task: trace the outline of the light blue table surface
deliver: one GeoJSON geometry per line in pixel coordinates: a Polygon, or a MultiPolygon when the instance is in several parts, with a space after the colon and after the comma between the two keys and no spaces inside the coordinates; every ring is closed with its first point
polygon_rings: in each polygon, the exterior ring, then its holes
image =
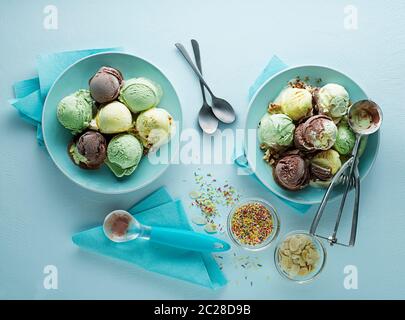
{"type": "MultiPolygon", "coordinates": [[[[64,298],[171,299],[222,299],[245,298],[250,299],[405,298],[405,146],[404,142],[405,106],[404,74],[405,70],[405,3],[401,1],[288,1],[197,1],[193,0],[153,1],[52,1],[59,11],[59,30],[46,30],[43,26],[45,0],[31,1],[0,1],[0,75],[0,153],[0,298],[59,299],[64,298]],[[70,237],[75,232],[100,223],[107,212],[118,207],[125,208],[162,185],[166,185],[174,197],[182,199],[187,209],[191,201],[187,194],[195,187],[193,173],[198,167],[222,181],[227,179],[246,196],[263,197],[272,201],[279,211],[282,221],[281,234],[296,229],[308,229],[314,214],[314,208],[306,215],[297,214],[250,177],[237,175],[233,165],[172,165],[157,182],[133,194],[106,196],[85,190],[70,182],[53,164],[43,148],[37,145],[34,128],[23,122],[6,100],[12,98],[12,83],[34,76],[36,56],[42,53],[98,47],[124,46],[127,51],[148,59],[161,68],[177,89],[184,113],[184,128],[196,127],[196,113],[202,102],[197,80],[174,47],[174,42],[181,42],[188,46],[191,38],[199,39],[201,47],[204,73],[208,81],[219,95],[227,97],[237,110],[239,119],[231,128],[243,128],[248,89],[274,53],[290,65],[319,64],[337,68],[355,79],[384,110],[380,152],[373,170],[362,185],[362,202],[357,244],[355,248],[328,247],[328,264],[318,280],[307,285],[289,283],[278,275],[273,264],[273,247],[256,255],[264,266],[255,272],[235,268],[230,254],[226,256],[224,270],[230,282],[224,289],[213,291],[144,271],[132,266],[81,251],[71,243],[70,237]],[[43,285],[45,265],[55,265],[58,269],[58,290],[46,290],[43,285]],[[358,290],[347,290],[344,286],[344,268],[348,264],[358,268],[358,290]],[[355,6],[358,14],[358,30],[347,30],[344,23],[346,4],[355,6]],[[243,280],[245,275],[255,283],[243,280]]],[[[332,223],[337,204],[332,204],[327,220],[332,223]]],[[[343,220],[342,232],[348,232],[348,217],[343,220]]],[[[323,225],[322,230],[326,233],[330,225],[323,225]]]]}

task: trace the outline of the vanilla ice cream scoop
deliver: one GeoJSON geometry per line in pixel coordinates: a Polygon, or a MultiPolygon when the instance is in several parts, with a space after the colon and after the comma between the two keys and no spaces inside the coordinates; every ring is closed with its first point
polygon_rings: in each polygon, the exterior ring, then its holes
{"type": "Polygon", "coordinates": [[[299,120],[307,116],[311,115],[312,111],[312,94],[308,90],[300,88],[287,87],[281,92],[274,102],[274,104],[281,106],[281,111],[295,121],[299,120]]]}
{"type": "Polygon", "coordinates": [[[141,139],[144,146],[152,151],[156,150],[161,146],[169,141],[175,131],[175,125],[174,121],[172,117],[165,109],[159,108],[152,108],[148,110],[141,113],[138,117],[136,121],[136,129],[138,134],[141,139]]]}
{"type": "Polygon", "coordinates": [[[115,101],[106,105],[100,109],[96,117],[96,125],[100,132],[107,134],[112,134],[124,132],[129,130],[132,126],[132,115],[128,108],[123,104],[117,101],[115,101]]]}
{"type": "Polygon", "coordinates": [[[348,109],[350,102],[349,95],[345,88],[339,84],[329,83],[319,89],[315,96],[316,96],[317,106],[320,114],[324,114],[329,116],[333,118],[338,118],[343,116],[347,114],[348,109]]]}

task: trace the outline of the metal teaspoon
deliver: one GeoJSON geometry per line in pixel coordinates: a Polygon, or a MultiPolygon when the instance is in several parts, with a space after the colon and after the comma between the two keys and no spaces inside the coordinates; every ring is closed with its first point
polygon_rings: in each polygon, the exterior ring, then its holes
{"type": "MultiPolygon", "coordinates": [[[[201,128],[205,133],[209,134],[213,134],[217,130],[218,126],[218,120],[212,111],[211,107],[206,100],[205,89],[200,79],[200,85],[202,93],[203,100],[203,104],[199,112],[198,118],[198,122],[201,128]]],[[[199,47],[197,40],[191,40],[196,64],[201,74],[202,74],[201,59],[199,47]]]]}
{"type": "Polygon", "coordinates": [[[216,97],[205,81],[203,77],[198,69],[193,62],[191,58],[182,44],[176,43],[175,45],[180,52],[196,74],[199,78],[202,84],[203,84],[210,94],[212,99],[212,110],[215,116],[222,122],[227,123],[231,123],[235,121],[236,117],[235,112],[233,108],[226,100],[216,97]]]}

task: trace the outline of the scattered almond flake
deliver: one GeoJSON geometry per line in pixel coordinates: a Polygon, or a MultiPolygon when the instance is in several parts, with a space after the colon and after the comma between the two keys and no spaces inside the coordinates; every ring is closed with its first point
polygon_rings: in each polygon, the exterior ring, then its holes
{"type": "Polygon", "coordinates": [[[202,194],[198,191],[194,190],[189,193],[190,198],[194,199],[198,199],[201,195],[202,194]]]}
{"type": "Polygon", "coordinates": [[[204,217],[200,216],[196,216],[196,215],[192,217],[191,221],[195,224],[201,226],[203,226],[207,224],[207,220],[204,217]]]}
{"type": "Polygon", "coordinates": [[[217,225],[213,223],[209,223],[205,225],[204,229],[207,233],[211,233],[212,234],[217,232],[217,225]]]}

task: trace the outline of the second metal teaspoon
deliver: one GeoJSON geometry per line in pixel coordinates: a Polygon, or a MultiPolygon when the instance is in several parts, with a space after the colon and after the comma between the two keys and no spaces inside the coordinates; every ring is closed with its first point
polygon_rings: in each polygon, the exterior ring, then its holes
{"type": "MultiPolygon", "coordinates": [[[[199,124],[201,128],[205,133],[209,134],[213,134],[217,130],[218,126],[218,120],[215,116],[210,105],[208,103],[206,99],[205,89],[203,84],[200,79],[200,85],[202,93],[203,100],[203,104],[199,112],[198,119],[199,124]]],[[[198,41],[194,40],[191,40],[195,59],[198,69],[202,74],[201,59],[198,41]]]]}
{"type": "Polygon", "coordinates": [[[227,123],[231,123],[235,121],[236,117],[235,112],[233,108],[226,100],[216,97],[205,81],[202,75],[198,69],[193,62],[191,58],[182,44],[176,43],[175,45],[181,53],[185,59],[199,78],[202,84],[203,84],[210,94],[212,99],[212,110],[216,117],[222,122],[227,123]]]}

